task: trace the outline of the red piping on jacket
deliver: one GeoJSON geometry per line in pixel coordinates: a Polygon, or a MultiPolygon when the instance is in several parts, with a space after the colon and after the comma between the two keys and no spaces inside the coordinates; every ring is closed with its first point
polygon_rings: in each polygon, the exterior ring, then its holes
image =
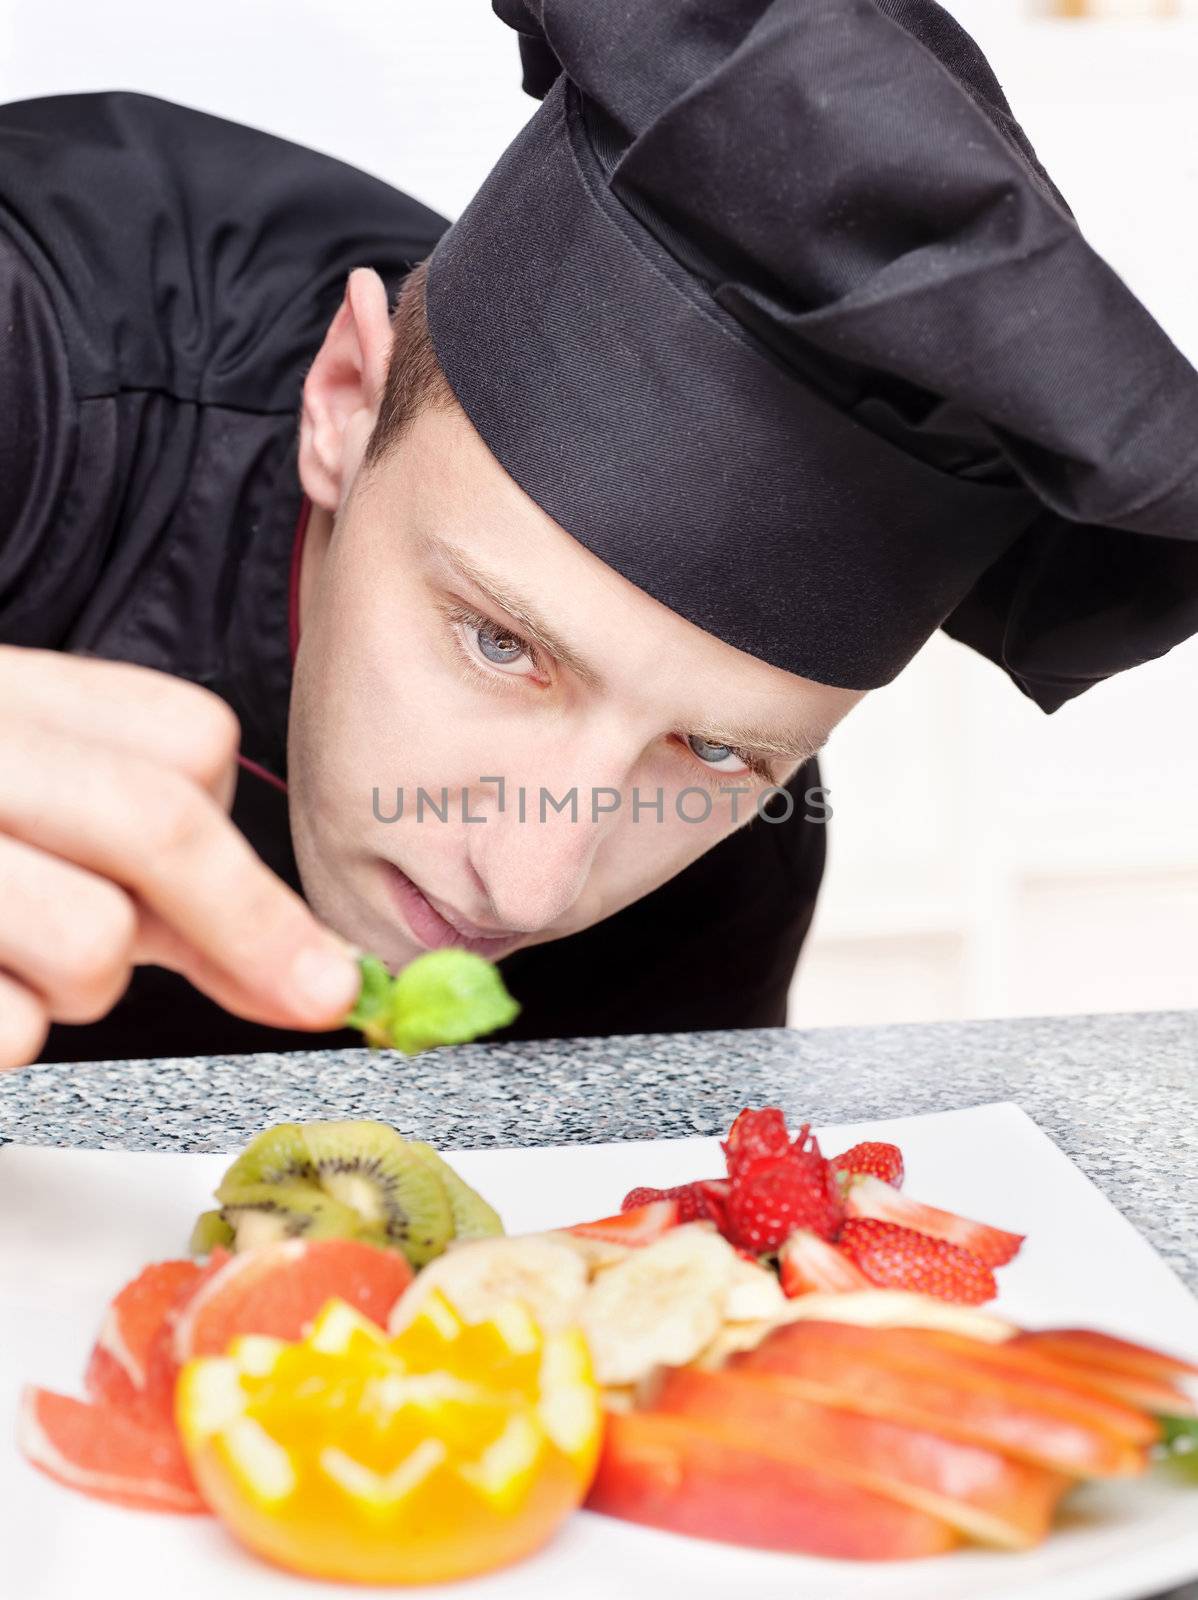
{"type": "Polygon", "coordinates": [[[240,754],[237,758],[238,763],[242,768],[286,794],[288,790],[287,784],[282,780],[257,763],[240,754]]]}

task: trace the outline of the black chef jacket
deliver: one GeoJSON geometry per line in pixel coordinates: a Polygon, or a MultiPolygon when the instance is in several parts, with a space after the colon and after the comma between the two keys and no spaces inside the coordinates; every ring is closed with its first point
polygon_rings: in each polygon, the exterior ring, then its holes
{"type": "MultiPolygon", "coordinates": [[[[208,687],[230,704],[242,723],[242,763],[232,817],[268,865],[298,891],[285,788],[296,560],[303,502],[295,463],[301,382],[356,265],[374,266],[393,294],[411,266],[429,254],[448,222],[413,198],[339,162],[251,129],[138,94],[109,93],[45,98],[0,108],[0,641],[141,663],[208,687]]],[[[779,1025],[824,865],[824,826],[804,819],[803,792],[820,781],[813,761],[793,779],[794,813],[788,822],[751,821],[652,894],[587,931],[507,956],[501,967],[523,1013],[500,1037],[521,1038],[779,1025]]],[[[52,1027],[42,1060],[80,1060],[360,1044],[350,1030],[322,1035],[269,1028],[228,1015],[175,973],[143,966],[111,1014],[91,1025],[52,1027]]]]}

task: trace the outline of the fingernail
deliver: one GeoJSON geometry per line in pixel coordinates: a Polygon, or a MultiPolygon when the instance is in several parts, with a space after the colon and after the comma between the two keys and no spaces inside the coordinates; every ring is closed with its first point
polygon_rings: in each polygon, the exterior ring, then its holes
{"type": "Polygon", "coordinates": [[[293,992],[302,1010],[314,1018],[322,1018],[349,1011],[357,997],[360,986],[360,975],[356,967],[345,954],[331,945],[306,946],[295,957],[290,973],[293,992]]]}

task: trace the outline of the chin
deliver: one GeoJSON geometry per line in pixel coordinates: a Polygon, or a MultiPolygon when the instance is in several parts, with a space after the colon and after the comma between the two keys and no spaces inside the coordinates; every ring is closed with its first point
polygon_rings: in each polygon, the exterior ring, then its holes
{"type": "Polygon", "coordinates": [[[317,919],[362,951],[376,955],[394,971],[407,964],[421,953],[421,949],[370,894],[369,875],[365,865],[371,858],[355,854],[325,855],[296,831],[295,850],[304,896],[317,919]]]}

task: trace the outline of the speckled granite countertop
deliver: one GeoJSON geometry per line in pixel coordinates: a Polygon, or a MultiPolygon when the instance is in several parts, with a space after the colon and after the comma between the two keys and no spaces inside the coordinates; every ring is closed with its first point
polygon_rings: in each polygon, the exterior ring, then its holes
{"type": "Polygon", "coordinates": [[[595,1142],[721,1133],[744,1103],[776,1103],[815,1122],[841,1122],[1013,1100],[1052,1136],[1198,1292],[1198,1011],[801,1031],[779,1029],[465,1046],[412,1058],[363,1050],[44,1065],[0,1077],[0,1142],[223,1152],[238,1148],[267,1123],[288,1119],[372,1116],[448,1148],[595,1142]]]}

